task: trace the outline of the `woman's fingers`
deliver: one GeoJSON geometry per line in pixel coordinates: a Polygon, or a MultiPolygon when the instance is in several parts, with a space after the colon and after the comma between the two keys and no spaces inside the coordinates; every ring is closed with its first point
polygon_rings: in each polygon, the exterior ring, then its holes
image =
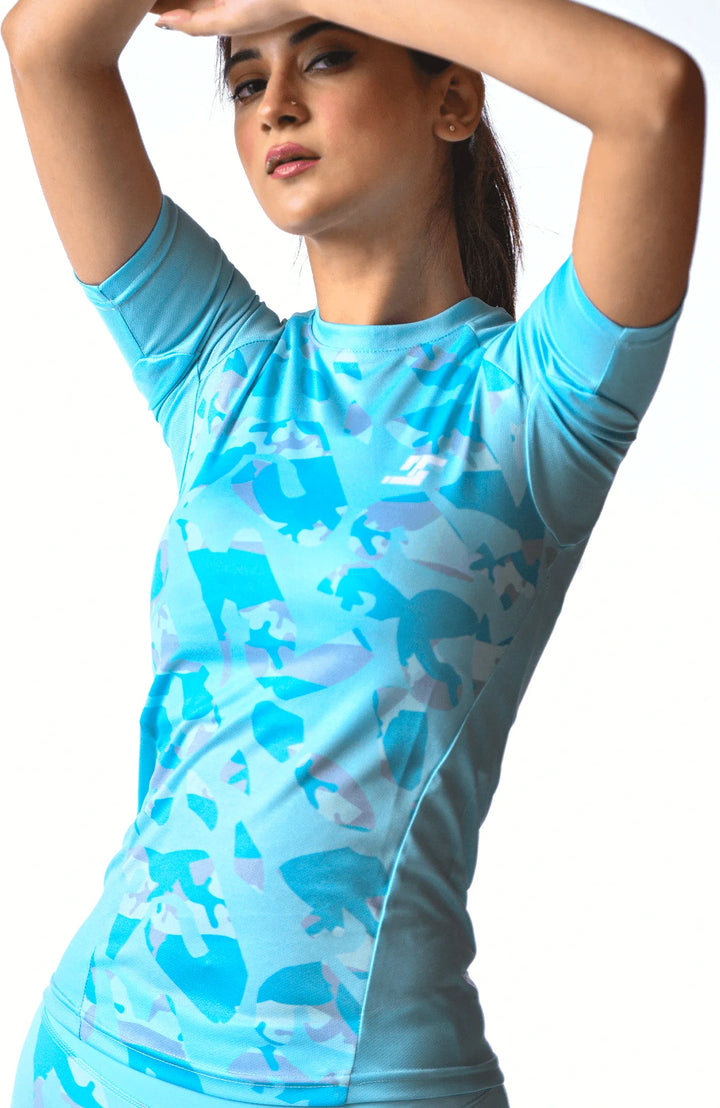
{"type": "Polygon", "coordinates": [[[186,33],[198,35],[209,35],[223,33],[213,28],[217,23],[219,11],[226,8],[224,3],[217,4],[212,0],[179,0],[160,0],[152,10],[161,17],[156,25],[185,31],[186,33]]]}
{"type": "Polygon", "coordinates": [[[210,36],[231,33],[226,29],[229,25],[228,12],[228,5],[220,0],[219,4],[211,0],[192,0],[186,6],[178,7],[177,1],[172,6],[168,4],[156,26],[179,30],[194,36],[210,36]]]}
{"type": "Polygon", "coordinates": [[[157,4],[158,9],[165,7],[156,26],[176,29],[192,36],[209,36],[259,33],[310,14],[300,5],[284,0],[187,0],[179,7],[176,0],[173,6],[157,4]]]}

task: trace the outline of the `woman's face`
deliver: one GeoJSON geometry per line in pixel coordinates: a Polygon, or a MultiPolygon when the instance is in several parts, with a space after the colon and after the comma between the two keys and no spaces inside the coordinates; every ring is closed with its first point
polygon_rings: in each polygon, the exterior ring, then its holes
{"type": "Polygon", "coordinates": [[[315,236],[324,232],[385,229],[414,212],[424,219],[434,197],[446,150],[434,133],[438,93],[431,80],[420,75],[405,48],[310,17],[265,33],[231,40],[227,82],[235,103],[235,139],[241,161],[256,195],[267,215],[277,226],[293,234],[315,236]],[[267,158],[274,147],[297,143],[317,158],[298,173],[299,166],[268,172],[267,158]]]}

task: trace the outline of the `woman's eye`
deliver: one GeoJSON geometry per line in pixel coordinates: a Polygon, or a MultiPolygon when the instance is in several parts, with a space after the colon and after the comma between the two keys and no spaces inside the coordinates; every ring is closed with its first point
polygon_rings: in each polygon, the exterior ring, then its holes
{"type": "MultiPolygon", "coordinates": [[[[335,68],[348,62],[353,57],[353,52],[346,50],[333,50],[317,56],[307,65],[307,70],[323,70],[335,68]]],[[[231,94],[233,102],[241,104],[253,98],[264,87],[267,82],[265,78],[255,78],[239,82],[231,94]]]]}
{"type": "Polygon", "coordinates": [[[232,93],[232,99],[237,103],[241,103],[251,98],[259,90],[255,87],[264,84],[263,79],[251,79],[251,80],[240,82],[235,88],[232,93]]]}
{"type": "Polygon", "coordinates": [[[323,54],[316,57],[310,64],[308,68],[331,68],[335,66],[340,65],[350,60],[353,55],[352,51],[342,50],[335,50],[323,54]],[[318,64],[320,63],[329,63],[327,64],[318,64]]]}

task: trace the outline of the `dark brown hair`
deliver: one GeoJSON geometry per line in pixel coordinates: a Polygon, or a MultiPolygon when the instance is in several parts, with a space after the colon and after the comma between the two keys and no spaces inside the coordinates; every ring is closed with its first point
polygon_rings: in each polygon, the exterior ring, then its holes
{"type": "MultiPolygon", "coordinates": [[[[454,212],[464,276],[471,294],[494,306],[502,306],[514,319],[517,287],[517,274],[522,248],[518,213],[512,185],[502,150],[493,128],[485,104],[477,130],[465,141],[452,143],[453,186],[454,212]]],[[[446,59],[411,49],[408,53],[421,72],[432,75],[441,73],[453,63],[446,59]]]]}
{"type": "MultiPolygon", "coordinates": [[[[522,250],[518,211],[504,155],[484,105],[480,123],[474,134],[464,141],[452,143],[453,191],[453,204],[463,271],[471,295],[479,298],[489,305],[502,307],[514,319],[517,288],[517,275],[522,250]]],[[[409,48],[408,53],[419,70],[426,75],[440,74],[452,64],[449,60],[409,48]]],[[[222,36],[218,38],[219,86],[225,92],[222,70],[230,54],[230,37],[222,36]]]]}

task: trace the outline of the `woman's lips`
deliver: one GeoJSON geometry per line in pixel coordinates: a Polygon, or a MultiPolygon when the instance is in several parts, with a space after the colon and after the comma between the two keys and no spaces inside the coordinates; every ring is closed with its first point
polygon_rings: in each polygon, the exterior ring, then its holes
{"type": "Polygon", "coordinates": [[[299,159],[282,163],[277,166],[271,174],[272,177],[281,178],[291,177],[300,174],[314,165],[320,158],[299,158],[299,159]]]}
{"type": "Polygon", "coordinates": [[[318,156],[311,150],[297,143],[288,142],[271,148],[268,152],[266,158],[266,170],[268,174],[272,174],[279,164],[310,159],[317,159],[318,156]]]}

